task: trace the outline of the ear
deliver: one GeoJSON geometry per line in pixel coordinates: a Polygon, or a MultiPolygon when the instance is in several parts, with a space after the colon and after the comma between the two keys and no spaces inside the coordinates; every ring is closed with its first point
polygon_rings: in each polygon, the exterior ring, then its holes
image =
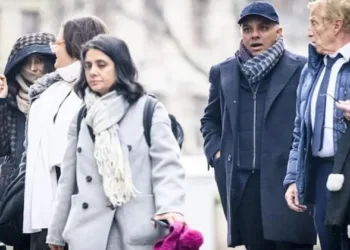
{"type": "Polygon", "coordinates": [[[276,30],[277,36],[278,37],[283,36],[283,28],[280,26],[278,26],[276,30]]]}
{"type": "Polygon", "coordinates": [[[334,34],[338,34],[342,29],[344,24],[343,25],[343,20],[341,19],[337,19],[334,23],[334,34]]]}

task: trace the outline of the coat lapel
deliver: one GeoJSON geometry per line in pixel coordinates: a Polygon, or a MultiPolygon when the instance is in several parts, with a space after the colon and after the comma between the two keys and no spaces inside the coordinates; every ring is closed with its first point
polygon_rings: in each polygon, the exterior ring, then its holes
{"type": "Polygon", "coordinates": [[[294,74],[297,69],[300,65],[301,64],[294,62],[296,61],[289,60],[288,56],[284,54],[280,60],[281,60],[276,66],[274,70],[273,68],[273,73],[271,79],[270,84],[267,95],[265,106],[265,110],[264,119],[266,119],[267,115],[271,108],[273,103],[281,92],[286,86],[291,78],[294,74]]]}
{"type": "Polygon", "coordinates": [[[310,141],[312,133],[311,108],[312,95],[319,79],[320,74],[322,71],[322,67],[317,70],[308,71],[311,73],[304,79],[302,91],[300,98],[301,98],[305,95],[306,96],[305,101],[306,99],[306,106],[303,113],[302,111],[301,114],[304,113],[303,119],[305,120],[305,124],[307,129],[307,137],[310,141]]]}
{"type": "Polygon", "coordinates": [[[225,99],[227,109],[228,109],[230,120],[232,131],[236,131],[236,124],[238,111],[239,83],[239,76],[240,74],[238,70],[236,59],[229,60],[220,67],[221,81],[221,85],[225,99]]]}
{"type": "Polygon", "coordinates": [[[349,122],[346,122],[347,126],[345,134],[341,136],[341,139],[340,139],[337,153],[335,157],[335,162],[333,170],[333,173],[343,173],[343,167],[345,163],[347,157],[349,153],[350,147],[350,131],[349,122]]]}

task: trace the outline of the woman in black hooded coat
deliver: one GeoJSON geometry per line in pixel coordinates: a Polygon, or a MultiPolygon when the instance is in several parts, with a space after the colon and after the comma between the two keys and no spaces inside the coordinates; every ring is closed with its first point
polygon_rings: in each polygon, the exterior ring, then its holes
{"type": "MultiPolygon", "coordinates": [[[[6,189],[18,174],[19,166],[24,149],[25,129],[26,118],[28,113],[29,101],[28,95],[30,87],[37,79],[48,73],[54,71],[55,55],[50,48],[50,44],[55,41],[55,36],[48,33],[38,32],[25,35],[19,38],[14,44],[6,65],[4,74],[0,76],[0,157],[2,157],[0,176],[0,199],[2,199],[6,189]]],[[[27,239],[24,235],[18,244],[14,246],[16,250],[23,250],[29,247],[27,239]]],[[[0,241],[6,239],[8,230],[0,225],[0,241]]]]}

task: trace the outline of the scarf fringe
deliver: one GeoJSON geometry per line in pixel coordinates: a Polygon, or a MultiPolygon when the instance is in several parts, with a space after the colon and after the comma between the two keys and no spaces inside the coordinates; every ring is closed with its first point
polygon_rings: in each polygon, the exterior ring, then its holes
{"type": "Polygon", "coordinates": [[[85,101],[88,111],[86,119],[87,124],[92,127],[95,135],[95,140],[94,157],[96,161],[99,174],[102,176],[103,188],[106,196],[114,207],[121,206],[126,203],[139,192],[137,190],[134,186],[132,180],[132,175],[129,163],[128,154],[128,149],[124,148],[120,140],[118,123],[127,110],[123,97],[119,96],[112,92],[102,97],[97,96],[88,89],[86,92],[85,101]]]}
{"type": "Polygon", "coordinates": [[[100,134],[96,139],[95,150],[94,154],[97,164],[99,173],[103,176],[103,184],[104,190],[106,195],[114,206],[121,206],[129,201],[133,197],[134,197],[137,190],[133,185],[129,166],[125,166],[128,160],[124,160],[123,151],[120,145],[117,141],[112,139],[116,139],[116,126],[112,126],[112,127],[100,133],[100,134]]]}

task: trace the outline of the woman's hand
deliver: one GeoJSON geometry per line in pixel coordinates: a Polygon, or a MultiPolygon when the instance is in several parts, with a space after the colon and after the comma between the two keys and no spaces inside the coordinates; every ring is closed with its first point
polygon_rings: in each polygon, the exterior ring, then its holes
{"type": "Polygon", "coordinates": [[[0,98],[7,98],[8,94],[8,89],[7,80],[5,76],[6,75],[0,74],[0,98]]]}
{"type": "Polygon", "coordinates": [[[50,249],[51,250],[64,250],[64,246],[61,246],[49,244],[48,245],[50,249]]]}
{"type": "Polygon", "coordinates": [[[183,214],[177,213],[169,212],[171,213],[166,213],[158,215],[155,216],[154,219],[159,220],[167,220],[169,224],[171,224],[175,222],[185,222],[183,214]]]}

